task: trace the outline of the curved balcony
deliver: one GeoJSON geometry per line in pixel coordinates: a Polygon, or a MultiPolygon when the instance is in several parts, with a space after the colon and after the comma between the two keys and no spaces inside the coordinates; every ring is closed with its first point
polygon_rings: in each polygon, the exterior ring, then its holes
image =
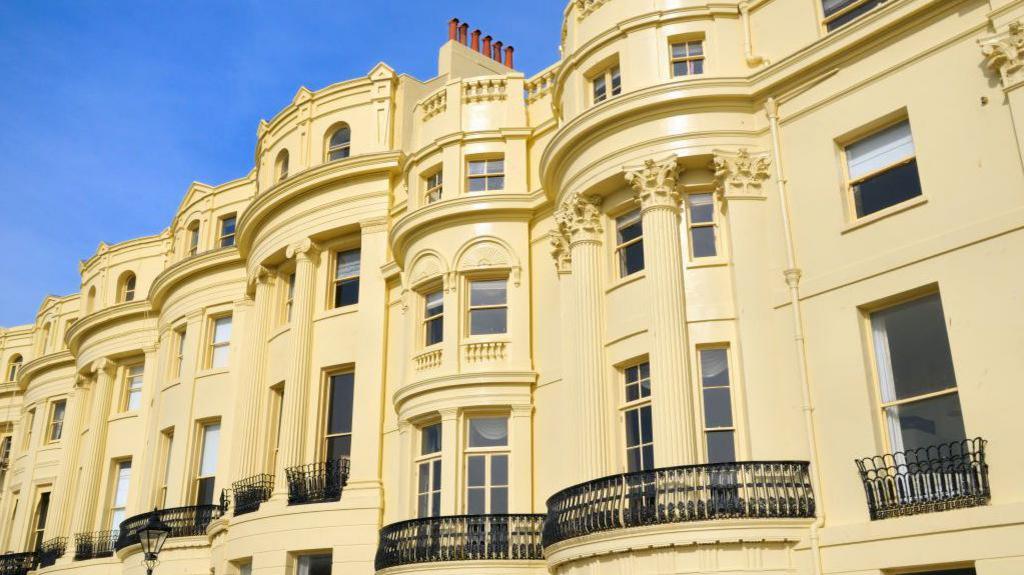
{"type": "Polygon", "coordinates": [[[262,503],[270,499],[273,491],[274,475],[268,474],[259,474],[234,482],[230,489],[226,489],[222,494],[222,507],[226,512],[231,506],[233,517],[257,511],[262,503]]]}
{"type": "Polygon", "coordinates": [[[38,565],[40,568],[47,567],[54,565],[58,559],[64,555],[66,550],[68,539],[64,537],[58,537],[46,541],[42,543],[37,552],[38,560],[38,565]]]}
{"type": "Polygon", "coordinates": [[[161,509],[131,517],[121,522],[118,536],[114,544],[114,550],[118,551],[126,547],[139,543],[138,531],[146,526],[151,515],[155,514],[171,529],[169,538],[205,535],[208,525],[223,514],[223,508],[219,505],[197,505],[175,508],[161,509]]]}
{"type": "Polygon", "coordinates": [[[27,575],[27,573],[34,569],[37,561],[37,554],[33,552],[28,552],[24,553],[12,553],[0,555],[0,575],[27,575]]]}
{"type": "Polygon", "coordinates": [[[856,462],[865,488],[870,516],[872,520],[984,505],[988,503],[991,495],[988,477],[988,466],[985,460],[985,440],[976,438],[961,441],[861,459],[856,462]]]}
{"type": "Polygon", "coordinates": [[[426,563],[489,560],[508,560],[519,561],[544,560],[541,539],[544,516],[537,514],[467,515],[423,518],[400,522],[384,527],[380,532],[380,539],[374,567],[378,570],[406,565],[426,563]]]}
{"type": "Polygon", "coordinates": [[[75,552],[73,557],[75,561],[81,561],[102,558],[112,557],[114,553],[114,547],[120,533],[116,530],[110,531],[101,531],[89,533],[80,533],[75,535],[75,552]]]}
{"type": "Polygon", "coordinates": [[[609,476],[571,487],[555,494],[547,501],[548,513],[544,524],[543,543],[545,547],[570,539],[601,532],[634,527],[725,519],[808,518],[814,517],[815,506],[807,462],[776,461],[772,462],[739,462],[672,467],[609,476]]]}
{"type": "Polygon", "coordinates": [[[348,459],[342,458],[298,466],[290,467],[285,470],[288,484],[288,504],[292,505],[338,501],[341,497],[342,491],[348,480],[350,463],[348,459]]]}

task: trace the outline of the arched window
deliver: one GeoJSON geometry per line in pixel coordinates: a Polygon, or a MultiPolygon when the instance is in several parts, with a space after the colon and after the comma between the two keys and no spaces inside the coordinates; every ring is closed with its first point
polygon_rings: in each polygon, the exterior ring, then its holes
{"type": "Polygon", "coordinates": [[[200,233],[200,222],[197,220],[190,223],[187,228],[188,232],[187,239],[188,237],[188,250],[187,254],[190,256],[194,256],[198,253],[200,233]]]}
{"type": "Polygon", "coordinates": [[[126,272],[122,277],[119,289],[119,302],[129,302],[134,300],[136,288],[136,277],[134,273],[130,272],[126,272]]]}
{"type": "Polygon", "coordinates": [[[332,161],[349,157],[350,153],[351,130],[347,124],[342,124],[335,129],[331,135],[328,143],[327,160],[332,161]]]}
{"type": "Polygon", "coordinates": [[[275,175],[276,181],[282,181],[288,177],[289,169],[289,153],[287,149],[283,149],[278,153],[275,165],[275,175]]]}
{"type": "Polygon", "coordinates": [[[42,355],[46,353],[51,331],[51,325],[48,321],[43,327],[41,333],[40,339],[38,343],[39,354],[42,355]]]}
{"type": "Polygon", "coordinates": [[[15,354],[9,359],[8,366],[6,371],[7,381],[15,381],[20,370],[23,360],[22,356],[19,354],[15,354]]]}
{"type": "Polygon", "coordinates": [[[96,290],[95,286],[91,286],[89,290],[87,295],[86,302],[86,314],[92,313],[95,309],[96,290]]]}

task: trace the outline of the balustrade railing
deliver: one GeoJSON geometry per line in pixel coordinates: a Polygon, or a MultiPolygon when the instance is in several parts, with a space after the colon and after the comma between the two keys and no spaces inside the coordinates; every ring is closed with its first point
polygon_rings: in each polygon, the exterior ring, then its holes
{"type": "Polygon", "coordinates": [[[119,530],[111,530],[88,533],[75,534],[75,549],[74,560],[79,561],[110,557],[114,555],[115,543],[118,538],[119,530]]]}
{"type": "Polygon", "coordinates": [[[38,563],[39,567],[46,567],[54,565],[58,559],[64,555],[66,550],[68,540],[64,537],[58,537],[46,541],[41,544],[37,552],[38,563]]]}
{"type": "Polygon", "coordinates": [[[986,505],[991,497],[988,475],[988,466],[985,459],[985,440],[976,438],[961,441],[860,459],[856,461],[865,488],[870,516],[873,520],[959,508],[986,505]]]}
{"type": "Polygon", "coordinates": [[[340,499],[342,491],[348,480],[350,461],[346,458],[338,459],[287,468],[286,473],[289,491],[288,500],[289,505],[336,501],[340,499]]]}
{"type": "Polygon", "coordinates": [[[171,529],[169,538],[204,535],[209,524],[223,514],[223,508],[219,505],[199,505],[192,506],[164,509],[160,509],[128,518],[120,524],[119,533],[114,546],[115,551],[131,545],[139,543],[138,531],[146,525],[150,516],[154,514],[171,529]]]}
{"type": "Polygon", "coordinates": [[[815,515],[815,503],[807,462],[777,461],[773,462],[739,462],[671,467],[609,476],[571,487],[555,494],[547,501],[548,513],[545,521],[543,542],[546,547],[567,539],[604,531],[647,525],[723,519],[757,518],[809,518],[815,515]]]}
{"type": "Polygon", "coordinates": [[[37,560],[37,555],[34,551],[24,553],[12,553],[0,555],[0,575],[25,575],[35,568],[37,560]]]}
{"type": "Polygon", "coordinates": [[[233,483],[231,489],[226,491],[229,495],[222,505],[226,512],[230,504],[234,516],[240,515],[257,511],[262,502],[269,500],[273,492],[274,476],[270,474],[259,474],[233,483]]]}
{"type": "Polygon", "coordinates": [[[535,514],[513,515],[469,515],[423,518],[396,523],[385,527],[381,530],[375,565],[377,570],[411,564],[456,561],[489,560],[543,560],[541,538],[544,516],[535,514]]]}

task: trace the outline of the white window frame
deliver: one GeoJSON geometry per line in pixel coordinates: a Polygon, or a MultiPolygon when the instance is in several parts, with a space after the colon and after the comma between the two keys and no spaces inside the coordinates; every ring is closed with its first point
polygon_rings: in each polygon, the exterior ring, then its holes
{"type": "Polygon", "coordinates": [[[352,130],[350,125],[345,122],[334,127],[329,134],[327,138],[325,160],[327,162],[331,162],[351,157],[351,148],[352,130]],[[332,142],[334,138],[341,130],[348,130],[348,137],[345,141],[334,144],[332,142]]]}
{"type": "Polygon", "coordinates": [[[732,433],[732,440],[734,459],[739,460],[739,452],[737,423],[737,400],[736,395],[737,387],[733,383],[734,374],[732,366],[731,350],[729,344],[701,345],[697,350],[697,362],[698,380],[700,388],[700,417],[702,428],[704,454],[706,462],[710,462],[710,452],[708,448],[708,438],[710,434],[728,432],[732,433]],[[706,398],[705,389],[727,389],[729,394],[729,403],[731,426],[724,426],[710,427],[707,422],[705,406],[706,398]],[[704,386],[704,380],[703,353],[718,350],[724,351],[728,378],[726,385],[710,386],[704,386]]]}
{"type": "Polygon", "coordinates": [[[685,195],[686,207],[686,217],[689,251],[689,258],[694,261],[705,261],[722,257],[721,231],[718,223],[719,217],[718,203],[714,193],[709,191],[705,192],[692,192],[685,195]],[[714,243],[715,253],[711,255],[697,256],[694,251],[694,230],[700,228],[711,228],[713,232],[715,241],[714,243]],[[710,221],[694,222],[692,215],[693,198],[697,196],[707,196],[711,203],[712,217],[710,221]]]}
{"type": "Polygon", "coordinates": [[[185,347],[188,330],[186,323],[174,330],[176,347],[173,368],[172,379],[176,380],[180,379],[184,366],[186,348],[185,347]]]}
{"type": "Polygon", "coordinates": [[[361,283],[361,270],[362,266],[361,247],[354,247],[356,248],[336,250],[333,252],[332,277],[331,288],[329,296],[331,299],[330,303],[332,309],[339,309],[343,307],[349,307],[357,305],[359,297],[357,292],[356,302],[349,304],[339,305],[337,301],[337,295],[339,287],[343,284],[355,281],[361,283]],[[359,269],[354,273],[349,273],[342,276],[340,261],[342,254],[352,253],[353,252],[359,253],[359,269]]]}
{"type": "Polygon", "coordinates": [[[226,247],[230,247],[235,245],[237,222],[237,215],[233,213],[220,217],[219,220],[219,231],[218,246],[222,248],[226,247]],[[232,231],[228,232],[225,231],[226,225],[228,221],[233,221],[232,231]],[[224,244],[227,240],[228,244],[224,244]]]}
{"type": "Polygon", "coordinates": [[[120,523],[117,519],[120,513],[121,520],[126,519],[126,514],[131,476],[132,460],[128,458],[114,461],[111,470],[109,503],[106,523],[112,531],[118,529],[120,523]],[[122,481],[124,482],[123,488],[124,500],[118,498],[122,491],[122,481]]]}
{"type": "Polygon", "coordinates": [[[463,513],[470,514],[469,506],[471,489],[482,489],[484,493],[484,514],[493,514],[492,491],[497,488],[505,488],[507,505],[510,509],[512,505],[512,484],[513,466],[511,445],[512,441],[512,432],[511,419],[508,414],[488,413],[469,414],[464,418],[465,432],[465,441],[463,449],[463,513]],[[478,419],[506,419],[506,441],[504,446],[496,446],[474,447],[470,446],[471,435],[470,430],[471,422],[478,419]],[[469,486],[469,472],[470,460],[474,457],[484,457],[484,486],[469,486]],[[492,458],[506,456],[507,474],[507,484],[493,484],[492,479],[492,458]]]}
{"type": "Polygon", "coordinates": [[[207,355],[207,369],[227,369],[230,365],[230,349],[233,332],[233,317],[230,313],[216,316],[210,318],[209,337],[209,343],[207,355]],[[228,320],[229,329],[229,334],[227,340],[217,340],[217,325],[224,320],[228,320]],[[223,365],[216,365],[217,352],[224,348],[227,348],[227,356],[223,365]]]}
{"type": "Polygon", "coordinates": [[[442,460],[443,448],[443,424],[439,421],[434,421],[417,428],[418,434],[418,446],[417,455],[414,459],[414,466],[416,470],[416,484],[415,513],[418,518],[431,517],[441,516],[441,501],[443,490],[442,480],[443,476],[442,460]],[[437,451],[424,453],[424,435],[426,430],[436,425],[441,436],[442,445],[437,451]],[[427,487],[425,491],[420,487],[425,468],[427,473],[427,487]],[[421,513],[420,498],[426,498],[426,514],[421,513]],[[437,505],[433,504],[437,495],[437,505]]]}
{"type": "Polygon", "coordinates": [[[186,227],[188,235],[187,237],[188,241],[187,256],[194,256],[198,254],[199,250],[201,223],[197,220],[195,220],[186,227]]]}
{"type": "Polygon", "coordinates": [[[428,175],[424,180],[425,191],[424,198],[425,204],[431,204],[441,200],[443,196],[443,169],[438,169],[428,175]]]}
{"type": "Polygon", "coordinates": [[[487,276],[471,277],[467,278],[466,309],[466,333],[471,337],[482,338],[503,336],[508,334],[509,330],[509,295],[508,276],[503,275],[501,276],[487,276]],[[496,333],[474,334],[472,328],[472,322],[473,312],[488,309],[503,309],[505,312],[505,331],[496,333]],[[484,305],[473,304],[473,283],[500,281],[505,282],[505,304],[482,304],[484,305]]]}
{"type": "Polygon", "coordinates": [[[444,289],[439,285],[437,288],[426,291],[422,297],[423,304],[422,309],[421,331],[422,335],[422,346],[426,348],[442,344],[444,340],[444,289]],[[439,340],[435,342],[430,342],[429,337],[431,326],[436,322],[441,322],[441,336],[439,340]],[[429,316],[430,309],[429,304],[431,296],[440,296],[441,306],[441,311],[429,316]]]}
{"type": "Polygon", "coordinates": [[[599,73],[595,74],[590,80],[590,92],[591,102],[595,105],[611,99],[622,94],[622,77],[620,64],[617,62],[608,66],[599,73]],[[599,94],[599,86],[601,89],[601,94],[599,94]]]}
{"type": "Polygon", "coordinates": [[[858,215],[855,187],[893,170],[897,169],[917,160],[916,143],[913,139],[913,128],[907,116],[902,115],[898,118],[888,122],[843,144],[841,156],[842,160],[845,195],[848,213],[851,221],[859,221],[872,218],[881,213],[888,213],[889,211],[923,196],[923,188],[919,180],[919,184],[922,188],[921,194],[864,215],[858,215]],[[914,147],[914,153],[857,177],[851,176],[849,153],[849,148],[876,136],[885,131],[905,123],[911,138],[911,143],[914,147]]]}
{"type": "Polygon", "coordinates": [[[699,76],[705,74],[706,59],[705,38],[681,38],[676,40],[671,41],[669,47],[670,69],[670,73],[673,78],[684,78],[694,76],[699,76]],[[685,46],[686,50],[686,56],[676,56],[676,46],[685,46]],[[676,71],[677,64],[685,64],[687,72],[684,74],[677,74],[676,71]],[[699,45],[700,49],[700,54],[695,54],[690,50],[693,44],[699,45]],[[696,62],[700,62],[701,66],[701,71],[695,72],[696,62]]]}
{"type": "Polygon", "coordinates": [[[145,374],[144,363],[134,363],[123,368],[123,393],[120,412],[125,412],[136,411],[141,407],[142,395],[145,374]],[[138,397],[138,402],[136,406],[132,408],[132,403],[133,397],[138,397]]]}
{"type": "Polygon", "coordinates": [[[216,477],[219,464],[221,437],[221,420],[210,420],[199,423],[199,439],[196,457],[195,478],[193,482],[193,495],[192,500],[198,504],[198,499],[201,492],[202,481],[213,478],[213,486],[212,490],[214,503],[216,503],[216,477]],[[204,465],[207,461],[207,450],[209,446],[209,434],[214,427],[216,431],[216,444],[214,448],[215,452],[212,457],[212,469],[204,465]]]}
{"type": "Polygon", "coordinates": [[[49,412],[49,419],[47,427],[46,440],[47,443],[55,443],[61,440],[63,432],[63,424],[67,414],[67,400],[62,399],[51,402],[49,412]],[[59,420],[57,417],[57,411],[58,406],[62,407],[59,420]]]}
{"type": "Polygon", "coordinates": [[[653,458],[655,443],[653,436],[653,412],[650,367],[649,359],[645,359],[629,364],[622,369],[622,402],[619,407],[620,415],[622,420],[624,468],[625,472],[637,472],[655,469],[655,462],[646,462],[643,455],[644,447],[650,446],[653,458]],[[628,431],[628,413],[636,411],[638,420],[638,425],[642,430],[641,417],[645,407],[652,418],[651,425],[652,435],[650,442],[644,443],[642,437],[638,437],[639,443],[634,446],[629,446],[628,431]],[[640,469],[629,470],[630,452],[633,448],[640,453],[640,469]],[[637,399],[630,400],[627,394],[628,388],[633,385],[637,386],[637,399]],[[629,371],[636,368],[637,378],[634,382],[629,379],[629,371]],[[647,365],[647,377],[645,380],[641,367],[647,365]],[[648,392],[644,396],[643,385],[646,380],[648,392]]]}
{"type": "Polygon", "coordinates": [[[504,155],[486,158],[475,158],[467,160],[467,183],[466,192],[470,194],[475,194],[504,191],[507,185],[505,159],[504,155]],[[484,189],[474,191],[472,183],[476,180],[484,180],[484,189]],[[483,165],[483,172],[473,174],[473,165],[483,165]],[[496,180],[500,177],[501,187],[492,187],[492,180],[496,180]],[[501,170],[495,169],[499,161],[501,170]]]}
{"type": "Polygon", "coordinates": [[[620,215],[615,218],[615,252],[618,265],[619,278],[625,278],[645,270],[646,264],[645,260],[644,266],[633,272],[627,274],[626,267],[625,250],[630,247],[636,244],[643,244],[644,239],[643,222],[642,214],[639,209],[635,209],[620,215]],[[640,226],[640,235],[633,239],[621,241],[621,230],[635,224],[640,226]]]}

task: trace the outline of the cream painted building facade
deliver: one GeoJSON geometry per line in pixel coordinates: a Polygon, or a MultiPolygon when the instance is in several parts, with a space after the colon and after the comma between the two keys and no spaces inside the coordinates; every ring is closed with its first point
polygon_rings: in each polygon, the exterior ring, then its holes
{"type": "Polygon", "coordinates": [[[1024,470],[1021,374],[1024,370],[1024,0],[573,0],[564,11],[560,60],[531,78],[513,70],[513,50],[455,20],[434,78],[423,82],[379,64],[364,76],[312,91],[302,88],[278,115],[259,124],[254,169],[221,186],[193,183],[163,233],[100,248],[80,265],[81,293],[45,299],[33,324],[0,331],[1,571],[102,575],[146,573],[136,531],[155,512],[172,530],[155,571],[158,575],[489,574],[880,574],[1013,575],[1024,573],[1024,470]]]}

